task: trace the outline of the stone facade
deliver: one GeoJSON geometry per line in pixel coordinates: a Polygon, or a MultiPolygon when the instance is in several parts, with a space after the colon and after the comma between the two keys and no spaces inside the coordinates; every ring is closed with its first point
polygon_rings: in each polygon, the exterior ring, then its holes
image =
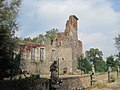
{"type": "Polygon", "coordinates": [[[52,43],[45,43],[44,45],[36,44],[22,44],[21,47],[21,51],[23,55],[23,60],[21,62],[21,67],[23,70],[27,70],[31,73],[48,74],[50,74],[49,68],[52,62],[56,60],[57,61],[59,62],[59,74],[63,74],[64,73],[69,74],[74,72],[77,68],[77,58],[83,54],[82,51],[82,43],[79,39],[78,41],[78,35],[77,22],[78,18],[74,15],[71,15],[67,21],[66,23],[66,27],[64,32],[61,32],[57,33],[52,43]],[[28,48],[29,50],[26,49],[28,48]]]}

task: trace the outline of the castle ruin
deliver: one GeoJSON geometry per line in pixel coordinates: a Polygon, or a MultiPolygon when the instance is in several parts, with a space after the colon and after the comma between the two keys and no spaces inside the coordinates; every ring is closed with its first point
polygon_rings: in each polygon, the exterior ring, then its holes
{"type": "Polygon", "coordinates": [[[64,74],[64,73],[68,74],[72,74],[77,68],[77,58],[83,54],[83,50],[82,52],[83,47],[82,43],[79,39],[78,41],[78,28],[77,23],[78,19],[75,15],[71,15],[69,18],[66,23],[66,27],[64,32],[61,32],[57,33],[52,43],[46,43],[42,45],[40,44],[22,44],[20,45],[20,49],[22,53],[21,68],[22,70],[26,70],[30,72],[32,74],[39,74],[46,75],[50,74],[49,68],[52,62],[54,61],[58,61],[59,67],[59,74],[64,74]]]}

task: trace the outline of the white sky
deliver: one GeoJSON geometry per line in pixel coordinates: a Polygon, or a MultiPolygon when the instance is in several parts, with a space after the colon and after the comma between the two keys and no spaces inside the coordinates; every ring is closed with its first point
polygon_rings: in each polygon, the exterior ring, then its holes
{"type": "Polygon", "coordinates": [[[60,30],[58,31],[64,31],[65,27],[65,24],[67,20],[70,15],[75,15],[79,18],[78,25],[78,33],[79,39],[83,42],[84,50],[84,51],[88,50],[92,47],[95,48],[99,48],[102,52],[103,50],[104,57],[111,56],[109,55],[117,53],[116,49],[114,45],[114,40],[113,38],[119,34],[120,34],[120,0],[23,0],[23,2],[21,8],[19,19],[18,19],[21,25],[21,29],[18,33],[18,36],[21,37],[33,37],[41,33],[43,34],[44,33],[47,31],[53,29],[51,28],[56,28],[60,30]]]}

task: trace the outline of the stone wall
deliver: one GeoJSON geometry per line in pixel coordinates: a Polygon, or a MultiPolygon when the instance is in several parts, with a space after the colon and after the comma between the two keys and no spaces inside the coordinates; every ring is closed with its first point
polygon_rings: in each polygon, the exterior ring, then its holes
{"type": "Polygon", "coordinates": [[[60,90],[83,90],[83,89],[82,83],[79,76],[75,77],[71,77],[61,78],[63,83],[61,85],[60,90]]]}
{"type": "Polygon", "coordinates": [[[40,68],[40,74],[46,75],[50,74],[50,65],[51,65],[53,61],[52,60],[52,49],[53,49],[51,45],[49,44],[47,45],[45,45],[45,59],[42,63],[41,61],[40,68]]]}
{"type": "MultiPolygon", "coordinates": [[[[49,87],[49,79],[39,79],[32,81],[27,79],[24,79],[20,80],[11,80],[13,81],[8,80],[0,81],[0,90],[50,90],[49,87]]],[[[60,84],[60,88],[56,90],[83,90],[85,88],[90,86],[91,84],[90,75],[75,75],[73,76],[73,75],[71,76],[61,77],[62,83],[60,84]]],[[[95,83],[107,83],[108,81],[108,73],[104,73],[100,74],[96,74],[96,78],[97,82],[95,83]]],[[[117,74],[116,72],[112,72],[111,75],[112,77],[117,78],[117,74]]]]}
{"type": "Polygon", "coordinates": [[[10,80],[0,81],[0,90],[49,90],[49,80],[45,79],[40,79],[32,81],[31,80],[23,79],[21,80],[10,80]]]}
{"type": "Polygon", "coordinates": [[[56,49],[57,53],[57,55],[56,55],[58,59],[57,60],[59,59],[58,63],[59,62],[58,66],[59,64],[58,68],[59,66],[59,74],[63,74],[66,68],[66,74],[69,74],[71,72],[72,66],[72,55],[71,57],[72,52],[71,48],[62,48],[60,47],[56,49]]]}
{"type": "Polygon", "coordinates": [[[80,79],[82,83],[83,87],[89,87],[90,85],[90,80],[91,82],[90,77],[90,75],[82,75],[84,76],[80,76],[80,79]]]}
{"type": "MultiPolygon", "coordinates": [[[[108,81],[108,73],[107,72],[105,73],[100,73],[98,74],[97,72],[96,77],[96,81],[97,79],[96,83],[107,83],[108,81]]],[[[80,79],[82,83],[83,87],[86,87],[84,88],[91,86],[91,80],[90,75],[84,75],[80,76],[80,79]]],[[[117,78],[117,73],[116,72],[112,72],[111,75],[113,78],[117,78]]]]}
{"type": "MultiPolygon", "coordinates": [[[[8,80],[4,81],[0,81],[0,90],[52,90],[50,89],[49,88],[49,79],[39,79],[32,81],[24,79],[25,80],[11,80],[13,81],[8,80]]],[[[79,77],[64,77],[66,78],[61,78],[61,79],[63,83],[61,85],[60,83],[60,88],[56,90],[83,90],[82,83],[80,81],[79,77]]]]}

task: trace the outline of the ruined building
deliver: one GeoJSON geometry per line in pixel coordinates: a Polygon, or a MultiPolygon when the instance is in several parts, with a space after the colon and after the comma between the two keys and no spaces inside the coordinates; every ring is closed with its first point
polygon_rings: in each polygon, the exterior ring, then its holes
{"type": "Polygon", "coordinates": [[[21,44],[20,49],[22,53],[21,67],[23,70],[27,70],[31,73],[37,74],[36,73],[47,75],[45,74],[50,74],[49,68],[52,62],[56,60],[57,61],[59,62],[59,74],[67,73],[68,74],[73,73],[77,68],[77,57],[81,56],[82,54],[82,43],[79,39],[78,41],[78,31],[77,22],[78,18],[74,15],[71,15],[69,18],[69,20],[67,20],[65,30],[66,31],[62,32],[57,33],[57,34],[52,42],[52,44],[50,43],[45,43],[44,45],[38,44],[21,44]]]}

